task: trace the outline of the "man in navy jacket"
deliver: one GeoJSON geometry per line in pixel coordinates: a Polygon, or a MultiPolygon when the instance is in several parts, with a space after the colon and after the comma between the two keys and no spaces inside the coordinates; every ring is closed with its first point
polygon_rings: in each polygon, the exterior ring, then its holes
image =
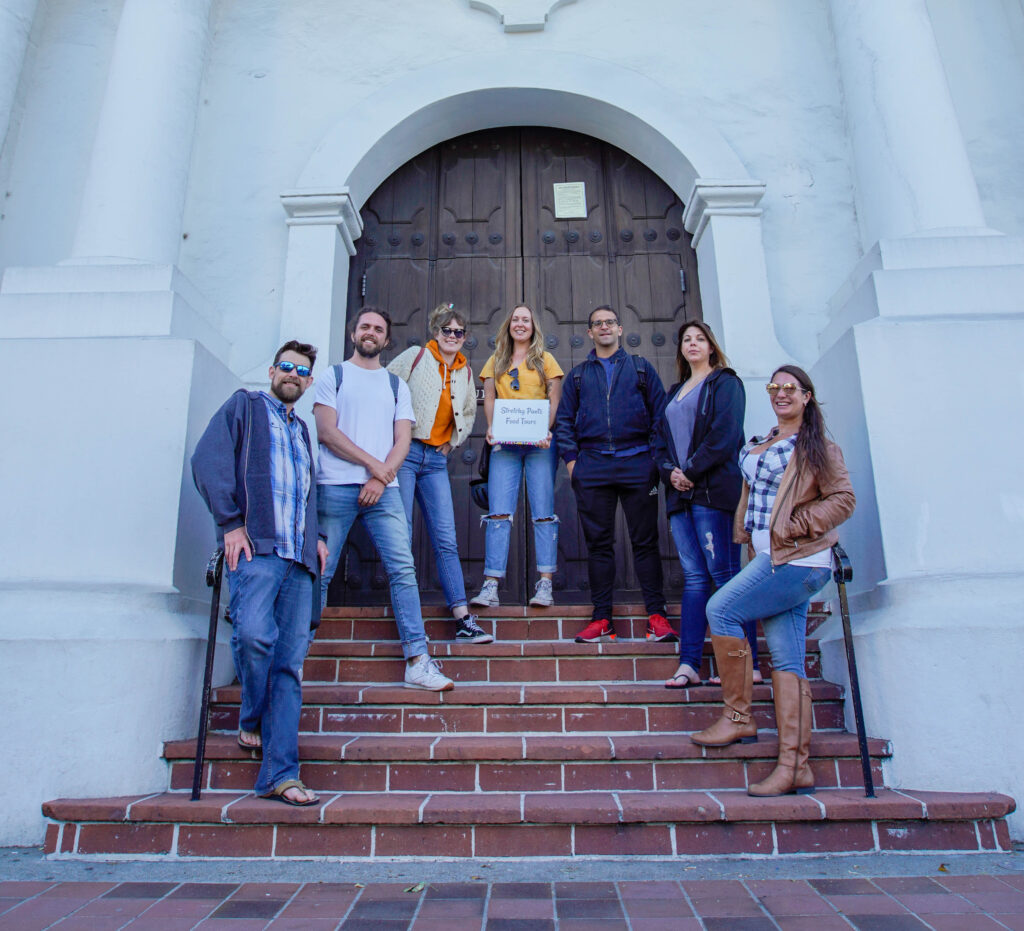
{"type": "Polygon", "coordinates": [[[242,749],[262,750],[262,762],[254,788],[258,795],[301,806],[315,804],[319,798],[298,780],[298,729],[301,706],[301,673],[312,630],[320,618],[319,577],[327,558],[327,545],[319,538],[314,463],[308,430],[293,406],[313,382],[311,371],[316,357],[315,347],[292,340],[279,349],[269,370],[270,392],[236,391],[213,416],[192,457],[193,479],[214,518],[224,549],[230,587],[230,611],[233,622],[232,652],[242,692],[238,741],[242,749]]]}
{"type": "Polygon", "coordinates": [[[635,568],[649,617],[647,639],[677,639],[667,620],[658,539],[658,474],[651,451],[656,417],[665,401],[664,386],[652,365],[640,356],[629,356],[620,346],[622,329],[614,310],[605,304],[591,311],[587,331],[595,346],[585,361],[573,368],[565,380],[555,424],[559,452],[565,460],[577,501],[577,510],[588,549],[588,575],[594,604],[591,622],[575,638],[577,642],[598,642],[614,640],[613,599],[615,577],[614,532],[616,508],[621,501],[629,530],[635,568]]]}

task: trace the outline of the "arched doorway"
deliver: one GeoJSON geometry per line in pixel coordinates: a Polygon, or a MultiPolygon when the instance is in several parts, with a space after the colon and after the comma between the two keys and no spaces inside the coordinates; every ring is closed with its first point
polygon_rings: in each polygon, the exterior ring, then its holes
{"type": "MultiPolygon", "coordinates": [[[[590,351],[585,319],[594,306],[608,302],[619,311],[625,348],[654,361],[666,385],[674,380],[674,328],[684,317],[702,316],[695,255],[683,223],[683,203],[665,182],[626,152],[592,137],[553,128],[517,127],[477,132],[438,144],[407,162],[378,187],[361,210],[364,227],[349,269],[348,306],[350,315],[367,303],[386,307],[395,319],[393,355],[425,340],[426,317],[436,304],[449,300],[469,313],[472,333],[466,347],[473,369],[478,372],[493,348],[493,332],[511,305],[522,300],[535,309],[550,349],[566,372],[590,351]],[[556,216],[554,184],[583,182],[587,215],[556,216]]],[[[481,409],[473,439],[453,454],[451,474],[467,588],[481,582],[484,539],[478,512],[469,499],[469,481],[474,478],[485,425],[481,409]]],[[[576,517],[574,497],[560,468],[555,500],[561,523],[559,569],[555,582],[561,603],[588,602],[585,552],[576,517]]],[[[358,531],[353,536],[330,592],[330,604],[368,604],[385,598],[386,582],[369,540],[358,531]]],[[[534,580],[532,541],[525,502],[520,503],[502,602],[523,605],[534,580]]],[[[424,603],[441,601],[428,539],[417,518],[414,530],[414,551],[424,603]]],[[[620,529],[618,582],[623,600],[637,598],[624,525],[620,529]]],[[[661,540],[669,588],[679,585],[678,563],[667,531],[661,540]]]]}

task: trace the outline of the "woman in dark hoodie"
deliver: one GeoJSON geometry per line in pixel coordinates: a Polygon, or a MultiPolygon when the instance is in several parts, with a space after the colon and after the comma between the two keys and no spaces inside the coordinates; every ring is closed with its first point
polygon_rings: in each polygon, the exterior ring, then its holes
{"type": "MultiPolygon", "coordinates": [[[[666,487],[666,511],[683,570],[684,586],[681,601],[680,664],[676,673],[664,683],[666,688],[685,688],[700,684],[700,670],[706,626],[706,607],[713,585],[719,589],[740,570],[740,545],[732,542],[732,518],[740,497],[742,480],[737,459],[744,440],[745,391],[741,380],[730,367],[710,328],[701,320],[684,321],[677,334],[677,364],[680,381],[667,392],[667,401],[658,422],[655,456],[666,487]]],[[[761,681],[756,658],[756,620],[744,626],[752,650],[755,681],[761,681]]]]}

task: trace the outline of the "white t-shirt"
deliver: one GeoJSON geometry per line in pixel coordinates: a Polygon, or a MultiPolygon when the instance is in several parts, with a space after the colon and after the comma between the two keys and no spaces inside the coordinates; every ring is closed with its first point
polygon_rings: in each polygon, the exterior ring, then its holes
{"type": "MultiPolygon", "coordinates": [[[[383,462],[394,445],[394,421],[403,420],[415,421],[409,388],[405,381],[399,379],[397,405],[387,370],[383,368],[368,370],[345,360],[340,396],[338,392],[333,365],[316,382],[314,403],[337,410],[337,428],[358,446],[383,462]]],[[[322,444],[319,448],[317,484],[364,484],[372,477],[366,468],[336,456],[322,444]]],[[[397,478],[390,486],[398,486],[397,478]]]]}

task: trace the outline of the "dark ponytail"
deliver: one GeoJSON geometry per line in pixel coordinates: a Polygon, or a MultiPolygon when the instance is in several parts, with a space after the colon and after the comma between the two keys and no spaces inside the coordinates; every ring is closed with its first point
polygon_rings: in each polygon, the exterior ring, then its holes
{"type": "Polygon", "coordinates": [[[809,468],[817,478],[827,478],[831,473],[831,467],[827,452],[826,428],[820,406],[817,400],[813,383],[805,371],[796,365],[786,364],[778,368],[773,376],[773,381],[779,372],[784,372],[794,377],[805,391],[809,391],[812,395],[804,409],[802,421],[795,448],[800,457],[800,466],[809,468]]]}

